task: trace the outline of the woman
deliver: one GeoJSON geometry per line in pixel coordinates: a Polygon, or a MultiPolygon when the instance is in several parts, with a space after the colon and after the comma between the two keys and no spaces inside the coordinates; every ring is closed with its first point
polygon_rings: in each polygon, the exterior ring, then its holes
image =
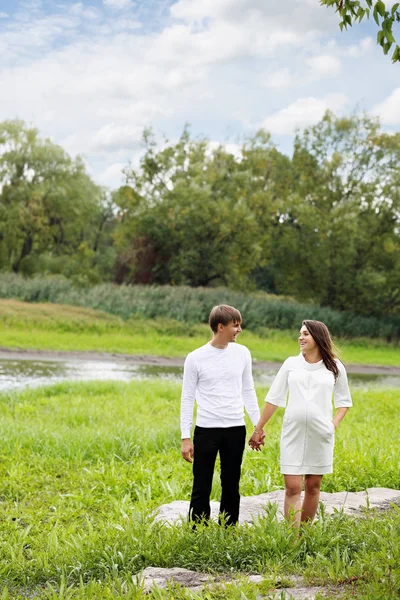
{"type": "Polygon", "coordinates": [[[334,432],[352,404],[345,367],[334,355],[329,331],[324,323],[312,320],[304,320],[300,329],[299,342],[301,353],[297,356],[288,358],[281,367],[266,397],[266,403],[262,414],[249,441],[250,446],[254,449],[259,449],[263,433],[262,429],[272,416],[278,407],[286,407],[281,436],[281,469],[285,482],[285,518],[292,520],[298,528],[301,521],[308,521],[314,518],[319,504],[320,490],[323,475],[332,472],[334,440],[334,432]],[[300,499],[303,483],[303,475],[305,492],[302,507],[300,499]],[[334,418],[332,412],[332,396],[336,410],[334,418]]]}

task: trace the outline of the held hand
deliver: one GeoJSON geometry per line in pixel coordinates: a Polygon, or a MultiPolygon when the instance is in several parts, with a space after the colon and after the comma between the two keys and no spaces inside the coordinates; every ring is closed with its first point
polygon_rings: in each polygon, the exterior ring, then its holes
{"type": "Polygon", "coordinates": [[[192,443],[190,439],[188,438],[182,440],[181,449],[181,454],[185,461],[191,463],[193,462],[194,452],[194,448],[192,443]]]}
{"type": "Polygon", "coordinates": [[[260,432],[254,432],[248,442],[252,450],[261,451],[261,446],[265,445],[265,433],[262,429],[260,432]]]}

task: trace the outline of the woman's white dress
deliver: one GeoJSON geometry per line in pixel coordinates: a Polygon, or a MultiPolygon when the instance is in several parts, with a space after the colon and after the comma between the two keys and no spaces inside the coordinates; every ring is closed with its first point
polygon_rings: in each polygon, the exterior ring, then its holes
{"type": "Polygon", "coordinates": [[[307,362],[301,354],[285,361],[279,371],[266,397],[266,401],[277,406],[286,407],[281,436],[281,473],[294,475],[299,474],[326,474],[332,472],[334,441],[332,398],[335,408],[353,406],[345,368],[339,360],[336,361],[339,369],[339,375],[335,383],[333,373],[326,368],[322,360],[312,364],[307,362]]]}

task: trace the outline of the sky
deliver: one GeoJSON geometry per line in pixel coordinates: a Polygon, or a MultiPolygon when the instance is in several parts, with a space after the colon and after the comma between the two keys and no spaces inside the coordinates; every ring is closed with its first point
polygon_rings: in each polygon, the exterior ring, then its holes
{"type": "Polygon", "coordinates": [[[332,8],[321,7],[318,0],[84,0],[80,1],[36,0],[0,0],[0,120],[19,118],[38,128],[42,135],[61,145],[72,156],[81,155],[94,181],[112,189],[124,182],[122,171],[129,163],[136,165],[143,150],[142,135],[144,128],[151,126],[159,138],[177,140],[187,122],[194,136],[205,136],[213,143],[225,143],[233,152],[244,138],[262,127],[269,131],[281,152],[291,154],[294,131],[315,124],[328,108],[339,115],[363,111],[379,116],[385,131],[400,131],[400,64],[393,64],[376,44],[377,27],[373,21],[363,23],[340,33],[339,18],[332,8]]]}

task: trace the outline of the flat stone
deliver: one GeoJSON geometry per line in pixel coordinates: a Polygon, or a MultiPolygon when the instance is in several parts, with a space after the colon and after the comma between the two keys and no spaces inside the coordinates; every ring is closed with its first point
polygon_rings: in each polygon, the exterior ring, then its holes
{"type": "Polygon", "coordinates": [[[261,575],[250,575],[246,578],[248,582],[258,584],[262,582],[263,578],[263,576],[261,575]]]}
{"type": "Polygon", "coordinates": [[[217,580],[208,574],[197,572],[182,568],[175,567],[171,568],[167,568],[147,567],[142,573],[142,579],[144,587],[144,591],[147,593],[151,591],[151,589],[154,584],[164,589],[169,583],[178,584],[193,591],[201,589],[206,583],[215,583],[217,580]]]}
{"type": "MultiPolygon", "coordinates": [[[[343,511],[347,514],[359,516],[363,508],[376,508],[387,509],[391,503],[400,503],[400,491],[387,488],[369,488],[368,490],[359,492],[351,492],[321,493],[321,500],[327,514],[331,514],[336,510],[343,511]]],[[[277,505],[277,518],[282,520],[283,516],[284,490],[279,490],[255,496],[246,496],[241,498],[239,523],[252,523],[253,519],[262,516],[269,504],[277,505]]],[[[171,524],[179,520],[187,520],[189,501],[175,501],[161,506],[157,510],[156,520],[160,520],[171,524]]],[[[211,501],[211,518],[218,519],[219,502],[211,501]]]]}
{"type": "MultiPolygon", "coordinates": [[[[209,574],[201,573],[178,567],[170,568],[165,568],[147,567],[142,573],[141,579],[143,583],[145,593],[150,593],[154,584],[161,588],[166,588],[168,584],[177,584],[192,591],[200,591],[206,584],[211,585],[222,585],[231,581],[235,578],[227,574],[216,577],[209,574]]],[[[288,588],[274,589],[268,594],[268,599],[273,598],[279,600],[283,597],[287,600],[315,600],[316,594],[326,592],[325,588],[319,587],[305,587],[302,578],[296,578],[295,587],[288,588]]],[[[251,575],[247,577],[247,581],[253,583],[261,583],[263,579],[263,575],[251,575]]]]}
{"type": "Polygon", "coordinates": [[[302,587],[300,588],[285,588],[273,590],[271,592],[268,596],[269,599],[272,598],[275,600],[282,600],[283,597],[286,600],[315,600],[317,594],[324,594],[327,590],[323,588],[319,587],[302,587]]]}

